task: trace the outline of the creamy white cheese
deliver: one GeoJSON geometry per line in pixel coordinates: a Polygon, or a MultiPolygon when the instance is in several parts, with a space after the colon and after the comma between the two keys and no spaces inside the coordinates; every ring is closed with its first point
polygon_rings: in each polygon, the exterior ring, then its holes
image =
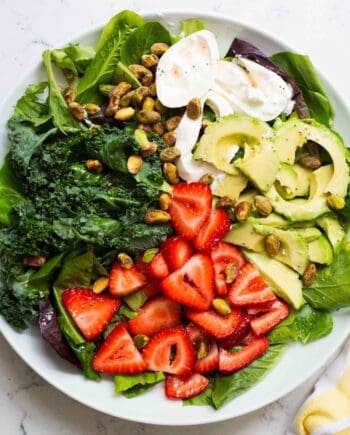
{"type": "Polygon", "coordinates": [[[269,121],[274,119],[282,113],[290,114],[294,104],[292,99],[293,91],[290,85],[275,73],[256,63],[245,58],[237,57],[230,62],[224,61],[219,61],[216,76],[214,81],[213,92],[218,94],[231,104],[232,112],[246,114],[264,121],[269,121]]]}
{"type": "Polygon", "coordinates": [[[219,53],[217,43],[214,35],[209,30],[203,30],[194,33],[182,39],[168,49],[159,62],[156,73],[156,77],[157,95],[164,106],[172,108],[186,106],[189,101],[193,98],[200,98],[207,94],[213,83],[217,66],[219,59],[219,53]]]}

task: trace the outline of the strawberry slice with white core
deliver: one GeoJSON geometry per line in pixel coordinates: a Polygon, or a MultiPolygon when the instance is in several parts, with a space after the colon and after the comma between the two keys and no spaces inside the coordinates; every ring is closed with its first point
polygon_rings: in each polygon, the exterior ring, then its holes
{"type": "Polygon", "coordinates": [[[190,398],[197,395],[203,391],[207,388],[209,384],[209,380],[205,377],[197,373],[190,375],[186,377],[180,377],[172,375],[167,375],[165,382],[165,393],[168,398],[177,399],[183,399],[190,398]]]}
{"type": "Polygon", "coordinates": [[[230,374],[235,372],[249,365],[256,359],[260,356],[265,353],[268,348],[269,344],[268,339],[264,336],[259,337],[251,337],[247,344],[243,345],[239,350],[233,350],[229,351],[221,348],[219,352],[219,371],[224,374],[230,374]]]}
{"type": "Polygon", "coordinates": [[[148,344],[143,350],[143,357],[149,370],[160,371],[181,376],[185,376],[191,373],[193,370],[195,362],[195,352],[192,344],[184,327],[180,326],[175,328],[163,330],[152,336],[148,344]]]}
{"type": "Polygon", "coordinates": [[[226,283],[225,271],[228,264],[232,263],[236,263],[240,270],[246,261],[238,248],[228,243],[220,242],[212,249],[211,256],[213,261],[215,273],[215,279],[216,291],[218,295],[223,296],[227,295],[230,286],[226,283]]]}
{"type": "Polygon", "coordinates": [[[268,332],[278,324],[290,314],[290,307],[284,302],[280,300],[276,300],[271,306],[269,311],[259,316],[252,319],[250,323],[251,323],[251,327],[254,333],[259,336],[268,332]]]}
{"type": "Polygon", "coordinates": [[[226,337],[232,334],[240,324],[243,318],[243,312],[239,309],[232,309],[230,314],[226,316],[219,314],[213,310],[205,311],[203,312],[191,309],[187,309],[186,314],[187,318],[204,330],[209,334],[219,339],[226,337]]]}
{"type": "Polygon", "coordinates": [[[210,251],[212,247],[216,245],[226,234],[230,230],[231,222],[227,214],[224,210],[220,209],[215,209],[211,211],[211,212],[207,221],[204,223],[196,237],[194,238],[193,242],[196,248],[201,251],[210,251]]]}
{"type": "Polygon", "coordinates": [[[167,297],[187,306],[203,311],[209,309],[214,295],[214,272],[211,258],[204,254],[195,254],[184,266],[169,275],[166,279],[162,281],[161,286],[163,292],[167,297]]]}
{"type": "Polygon", "coordinates": [[[181,308],[178,303],[163,296],[158,296],[148,301],[141,307],[140,312],[137,316],[128,322],[128,327],[132,335],[142,334],[147,336],[151,336],[164,329],[175,327],[181,323],[181,308]]]}
{"type": "Polygon", "coordinates": [[[109,281],[109,290],[112,295],[118,297],[125,296],[129,294],[134,292],[144,286],[147,282],[143,274],[135,266],[130,269],[122,268],[117,261],[115,262],[112,268],[109,281]]]}
{"type": "Polygon", "coordinates": [[[233,283],[229,291],[229,300],[232,305],[241,306],[252,306],[259,305],[274,301],[277,299],[273,292],[266,284],[263,280],[258,270],[250,263],[245,263],[240,270],[236,279],[233,283]]]}
{"type": "Polygon", "coordinates": [[[193,254],[193,248],[190,242],[183,237],[179,236],[175,236],[168,239],[161,244],[161,251],[170,271],[174,271],[180,268],[190,259],[193,254]]]}
{"type": "Polygon", "coordinates": [[[62,303],[72,318],[79,329],[87,340],[92,340],[99,336],[104,330],[113,317],[120,305],[120,301],[105,294],[96,295],[92,290],[85,288],[76,288],[65,290],[62,295],[62,303]]]}
{"type": "Polygon", "coordinates": [[[95,355],[93,359],[92,365],[95,370],[100,372],[114,374],[133,374],[140,373],[146,370],[147,367],[140,353],[136,347],[124,324],[120,321],[107,338],[95,355]]]}
{"type": "Polygon", "coordinates": [[[193,239],[196,236],[203,225],[208,218],[212,207],[212,195],[210,187],[203,183],[195,182],[193,183],[183,183],[173,186],[173,195],[169,210],[172,220],[172,224],[178,234],[189,240],[193,239]]]}

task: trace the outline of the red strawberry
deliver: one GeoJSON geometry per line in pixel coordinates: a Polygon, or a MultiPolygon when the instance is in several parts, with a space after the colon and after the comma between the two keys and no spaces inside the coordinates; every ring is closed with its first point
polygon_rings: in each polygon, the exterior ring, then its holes
{"type": "Polygon", "coordinates": [[[204,358],[198,359],[198,357],[196,361],[194,370],[198,373],[206,373],[214,371],[218,368],[219,357],[218,348],[216,343],[213,339],[209,337],[207,333],[192,323],[189,323],[186,327],[189,337],[194,347],[198,352],[199,346],[203,343],[209,347],[208,354],[204,358]]]}
{"type": "Polygon", "coordinates": [[[170,270],[170,271],[174,271],[182,267],[190,258],[193,254],[193,248],[190,243],[184,238],[180,236],[175,236],[168,239],[161,244],[161,251],[170,270]]]}
{"type": "Polygon", "coordinates": [[[262,315],[251,320],[251,327],[254,333],[259,336],[266,333],[288,316],[290,312],[290,307],[285,303],[280,300],[276,300],[271,306],[268,312],[262,315]]]}
{"type": "Polygon", "coordinates": [[[268,312],[270,310],[271,306],[274,302],[271,302],[269,303],[258,305],[254,307],[249,307],[247,308],[247,312],[249,316],[256,316],[256,315],[268,312]]]}
{"type": "Polygon", "coordinates": [[[177,233],[189,240],[195,237],[198,233],[200,229],[207,219],[210,213],[212,205],[212,195],[210,187],[203,183],[196,182],[192,183],[184,183],[173,186],[173,196],[169,210],[172,220],[172,224],[177,233]]]}
{"type": "Polygon", "coordinates": [[[161,291],[160,287],[159,282],[152,280],[154,281],[150,281],[146,286],[142,288],[142,290],[147,298],[149,299],[156,295],[160,293],[161,291]]]}
{"type": "Polygon", "coordinates": [[[65,290],[62,295],[62,302],[68,312],[84,336],[88,340],[93,340],[102,333],[120,306],[120,301],[112,298],[109,295],[103,294],[98,295],[92,292],[92,290],[85,288],[76,288],[65,290]]]}
{"type": "Polygon", "coordinates": [[[128,322],[128,328],[133,335],[142,334],[150,336],[160,331],[160,330],[175,327],[181,323],[181,308],[179,304],[163,296],[158,296],[146,302],[142,307],[139,314],[133,319],[128,322]]]}
{"type": "Polygon", "coordinates": [[[162,281],[161,286],[164,294],[171,299],[190,307],[200,310],[206,310],[210,307],[214,292],[214,272],[212,262],[209,256],[202,254],[196,254],[182,267],[169,275],[166,279],[162,281]]]}
{"type": "Polygon", "coordinates": [[[213,261],[215,273],[215,278],[216,290],[218,295],[223,296],[227,295],[229,287],[226,283],[225,270],[228,264],[233,262],[237,263],[239,270],[245,264],[245,260],[239,249],[232,245],[224,242],[220,242],[212,249],[211,256],[213,261]]]}
{"type": "Polygon", "coordinates": [[[144,276],[135,266],[130,269],[122,268],[117,261],[115,262],[112,268],[109,281],[109,289],[111,294],[118,297],[125,296],[139,289],[146,284],[146,280],[144,276]]]}
{"type": "Polygon", "coordinates": [[[148,270],[148,275],[152,277],[153,278],[160,280],[164,279],[169,275],[169,271],[168,266],[162,253],[160,251],[152,260],[149,264],[148,267],[147,272],[148,270]]]}
{"type": "Polygon", "coordinates": [[[207,221],[204,223],[196,237],[194,238],[193,242],[196,248],[201,251],[208,251],[222,239],[229,230],[231,225],[230,219],[224,210],[220,209],[215,209],[211,211],[211,212],[207,221]]]}
{"type": "Polygon", "coordinates": [[[207,388],[209,384],[209,380],[205,377],[196,373],[183,378],[172,375],[167,375],[165,383],[165,392],[167,397],[175,399],[184,399],[192,397],[197,395],[203,391],[207,388]]]}
{"type": "Polygon", "coordinates": [[[239,309],[233,309],[229,315],[225,316],[220,315],[216,311],[212,310],[202,312],[191,309],[187,309],[186,314],[187,318],[202,328],[208,333],[213,336],[220,339],[228,336],[232,334],[240,324],[243,317],[243,312],[239,309]]]}
{"type": "Polygon", "coordinates": [[[160,371],[181,376],[185,376],[191,373],[194,367],[195,359],[195,354],[194,349],[186,331],[182,326],[180,326],[175,328],[163,330],[152,336],[149,342],[143,351],[143,356],[149,370],[160,371]]]}
{"type": "Polygon", "coordinates": [[[237,371],[249,365],[257,358],[263,354],[267,349],[269,345],[268,339],[264,336],[259,337],[252,337],[249,341],[244,347],[236,351],[231,352],[221,348],[219,352],[219,371],[224,374],[229,374],[237,371]]]}
{"type": "Polygon", "coordinates": [[[134,374],[142,372],[147,368],[145,363],[140,353],[136,347],[125,326],[121,321],[108,336],[108,337],[94,356],[92,365],[95,370],[101,372],[115,374],[134,374]]]}
{"type": "Polygon", "coordinates": [[[244,338],[251,332],[250,324],[250,320],[248,316],[247,315],[243,315],[241,321],[237,327],[232,334],[224,338],[219,340],[219,345],[223,348],[228,349],[236,345],[241,343],[244,338]]]}
{"type": "Polygon", "coordinates": [[[267,303],[276,300],[276,297],[272,290],[266,285],[257,269],[250,263],[245,263],[231,287],[229,291],[229,299],[231,304],[241,306],[254,306],[267,303]]]}

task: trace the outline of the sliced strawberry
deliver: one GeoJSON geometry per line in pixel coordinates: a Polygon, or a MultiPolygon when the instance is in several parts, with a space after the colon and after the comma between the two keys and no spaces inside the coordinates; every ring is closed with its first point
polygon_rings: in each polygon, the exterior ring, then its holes
{"type": "Polygon", "coordinates": [[[205,377],[197,373],[182,378],[172,375],[167,375],[165,383],[165,393],[168,398],[179,399],[183,399],[190,398],[197,395],[203,391],[207,388],[209,384],[209,380],[205,377]]]}
{"type": "Polygon", "coordinates": [[[163,330],[152,336],[149,342],[143,351],[143,356],[149,370],[160,371],[181,376],[185,376],[191,373],[194,367],[195,359],[195,353],[192,344],[184,327],[180,326],[175,328],[163,330]]]}
{"type": "Polygon", "coordinates": [[[219,354],[219,371],[224,374],[229,374],[237,371],[249,365],[257,358],[263,354],[268,348],[269,344],[268,339],[264,336],[252,338],[245,346],[236,351],[228,351],[222,348],[220,349],[219,354]]]}
{"type": "Polygon", "coordinates": [[[92,290],[85,288],[76,288],[65,290],[62,295],[62,302],[68,312],[81,332],[87,340],[93,340],[102,333],[120,306],[120,301],[111,297],[106,294],[102,294],[98,295],[92,292],[92,290]]]}
{"type": "Polygon", "coordinates": [[[216,311],[212,310],[207,311],[203,312],[191,309],[187,309],[186,314],[187,318],[203,329],[208,333],[213,336],[220,339],[226,337],[230,335],[234,332],[241,322],[243,317],[243,312],[239,309],[233,309],[229,315],[225,316],[220,315],[216,311]]]}
{"type": "Polygon", "coordinates": [[[144,371],[147,367],[140,353],[136,347],[124,324],[120,321],[109,335],[95,355],[92,364],[94,369],[99,372],[115,374],[136,374],[144,371]]]}
{"type": "Polygon", "coordinates": [[[226,283],[225,270],[228,264],[233,262],[237,264],[239,269],[241,269],[245,262],[245,260],[239,249],[232,245],[224,242],[220,242],[212,249],[211,256],[213,261],[215,273],[215,279],[216,291],[218,295],[223,296],[227,295],[230,286],[226,283]]]}
{"type": "Polygon", "coordinates": [[[270,302],[270,303],[263,304],[252,307],[248,307],[247,310],[247,314],[250,316],[255,316],[259,314],[265,313],[269,311],[271,307],[274,302],[270,302]]]}
{"type": "Polygon", "coordinates": [[[140,314],[128,322],[128,327],[132,335],[141,334],[151,336],[164,329],[175,327],[181,323],[181,308],[178,303],[169,299],[164,296],[158,296],[146,302],[140,310],[140,314]]]}
{"type": "Polygon", "coordinates": [[[193,242],[196,248],[201,251],[208,251],[220,241],[225,235],[229,230],[231,225],[231,221],[226,213],[223,209],[215,209],[211,211],[211,212],[207,221],[204,223],[199,232],[194,239],[193,242]]]}
{"type": "Polygon", "coordinates": [[[155,279],[162,280],[166,278],[169,274],[169,269],[164,257],[162,253],[160,251],[152,260],[149,264],[148,267],[147,272],[148,270],[148,275],[155,279]]]}
{"type": "Polygon", "coordinates": [[[147,283],[147,282],[144,276],[135,266],[130,269],[122,268],[117,261],[115,262],[112,268],[109,281],[109,290],[112,295],[118,297],[127,295],[139,289],[147,283]]]}
{"type": "Polygon", "coordinates": [[[192,323],[190,323],[186,326],[186,330],[194,347],[196,350],[198,356],[198,350],[203,344],[209,348],[207,355],[203,358],[199,359],[197,357],[194,370],[198,373],[206,373],[214,371],[218,368],[219,356],[217,344],[213,338],[209,337],[207,333],[192,323]]]}
{"type": "Polygon", "coordinates": [[[147,298],[149,299],[156,295],[160,293],[161,291],[160,286],[158,281],[152,280],[144,287],[143,286],[142,290],[147,298]]]}
{"type": "Polygon", "coordinates": [[[193,183],[184,183],[173,186],[173,196],[169,210],[172,220],[172,224],[178,234],[190,240],[195,237],[209,216],[212,205],[212,195],[210,187],[203,183],[195,182],[193,183]]]}
{"type": "Polygon", "coordinates": [[[280,300],[276,300],[271,306],[270,310],[266,313],[262,315],[251,320],[251,327],[254,333],[259,336],[266,333],[288,316],[290,312],[290,307],[284,302],[280,300]]]}
{"type": "Polygon", "coordinates": [[[214,272],[212,262],[210,257],[204,254],[196,254],[179,269],[169,275],[166,279],[162,281],[161,286],[163,292],[167,297],[185,305],[200,310],[206,310],[210,307],[214,294],[214,272]]]}
{"type": "Polygon", "coordinates": [[[254,306],[267,303],[276,300],[276,297],[272,290],[266,285],[257,269],[250,263],[245,263],[231,287],[229,291],[229,299],[231,304],[241,306],[254,306]]]}
{"type": "Polygon", "coordinates": [[[241,321],[233,333],[226,337],[218,341],[220,347],[227,349],[228,349],[236,345],[241,343],[244,338],[251,332],[250,321],[249,317],[247,315],[243,315],[241,321]]]}
{"type": "Polygon", "coordinates": [[[170,271],[174,271],[182,267],[190,258],[193,254],[193,248],[189,241],[188,241],[183,237],[179,236],[175,236],[168,239],[161,244],[161,251],[170,270],[170,271]]]}

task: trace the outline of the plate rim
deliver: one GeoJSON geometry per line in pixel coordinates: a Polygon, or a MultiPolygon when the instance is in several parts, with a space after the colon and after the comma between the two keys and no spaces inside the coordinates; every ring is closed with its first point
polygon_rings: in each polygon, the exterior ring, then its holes
{"type": "MultiPolygon", "coordinates": [[[[320,358],[320,364],[316,367],[310,368],[299,381],[296,385],[279,390],[276,394],[274,398],[270,398],[256,406],[252,406],[251,409],[244,410],[232,416],[228,415],[221,415],[218,410],[215,414],[184,422],[179,421],[175,425],[172,423],[160,422],[147,417],[139,418],[135,415],[130,418],[124,415],[118,415],[118,410],[114,413],[106,411],[97,403],[93,405],[84,401],[84,398],[69,392],[59,385],[58,381],[51,380],[49,375],[40,373],[38,368],[30,360],[30,355],[26,355],[17,347],[14,339],[7,336],[4,331],[4,327],[8,326],[4,318],[0,318],[0,332],[10,346],[14,351],[32,370],[49,384],[70,398],[91,409],[96,410],[106,415],[137,423],[159,425],[157,426],[188,426],[208,424],[212,424],[225,421],[257,411],[264,407],[269,405],[275,401],[279,400],[299,387],[319,371],[333,358],[345,342],[347,337],[350,333],[350,317],[347,325],[346,334],[338,340],[337,345],[332,352],[325,354],[324,358],[320,358]]],[[[205,12],[199,12],[192,9],[181,10],[164,8],[160,9],[158,8],[151,12],[141,10],[137,11],[141,16],[147,20],[161,18],[174,15],[178,18],[187,19],[191,18],[208,19],[215,19],[226,22],[228,24],[246,29],[266,38],[270,39],[278,43],[283,49],[298,52],[294,47],[278,36],[273,32],[267,32],[260,27],[249,23],[247,20],[235,19],[230,16],[225,16],[221,13],[213,12],[209,11],[205,12]]],[[[13,102],[16,90],[24,86],[27,82],[27,77],[34,73],[41,66],[41,62],[33,60],[30,65],[22,71],[21,78],[15,87],[10,89],[1,99],[2,104],[13,102]]],[[[319,69],[317,63],[313,63],[318,73],[326,87],[330,89],[335,98],[342,102],[346,110],[346,117],[350,117],[350,104],[332,83],[328,76],[319,69]]],[[[92,26],[86,26],[81,30],[68,39],[62,40],[62,46],[71,42],[79,41],[93,33],[101,30],[106,23],[106,20],[92,26]]]]}

